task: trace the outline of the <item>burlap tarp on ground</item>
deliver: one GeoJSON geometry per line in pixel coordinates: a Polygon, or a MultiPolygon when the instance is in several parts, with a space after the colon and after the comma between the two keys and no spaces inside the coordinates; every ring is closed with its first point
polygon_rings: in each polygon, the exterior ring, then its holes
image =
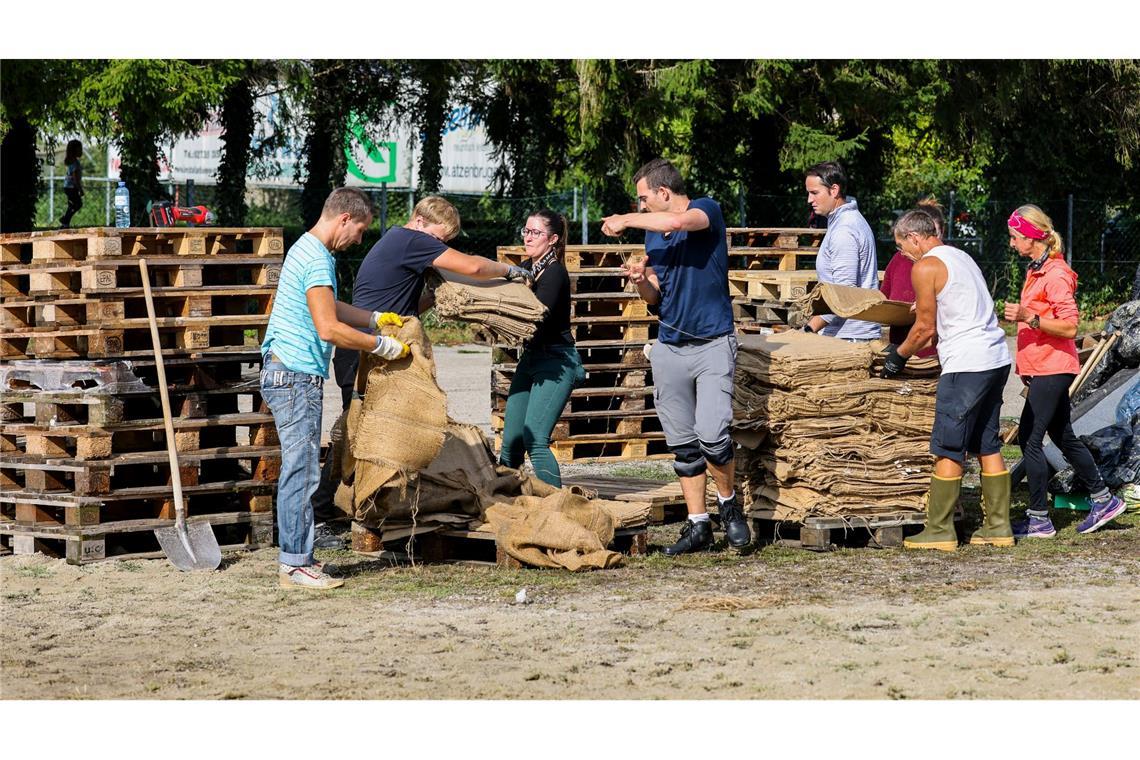
{"type": "Polygon", "coordinates": [[[933,465],[928,445],[934,414],[935,381],[870,377],[878,353],[871,347],[799,332],[742,339],[735,382],[733,436],[743,448],[737,458],[738,486],[747,503],[779,520],[801,521],[810,516],[863,516],[893,512],[921,510],[933,465]]]}
{"type": "Polygon", "coordinates": [[[877,289],[868,289],[825,283],[819,283],[808,293],[794,300],[793,306],[798,307],[805,316],[829,314],[888,325],[910,325],[915,321],[915,315],[909,302],[889,300],[877,289]]]}
{"type": "Polygon", "coordinates": [[[334,473],[342,482],[335,499],[338,507],[363,525],[379,531],[384,542],[439,528],[489,529],[506,552],[525,564],[578,570],[613,567],[621,563],[621,555],[607,549],[617,528],[646,525],[650,514],[650,504],[599,500],[577,487],[559,489],[497,463],[490,443],[479,428],[447,419],[445,394],[437,387],[430,347],[417,320],[410,319],[394,334],[412,347],[411,357],[393,362],[364,359],[357,384],[365,388],[364,398],[355,400],[332,428],[334,473]]]}
{"type": "Polygon", "coordinates": [[[501,280],[476,280],[449,273],[441,275],[433,270],[427,281],[428,285],[434,291],[436,313],[441,317],[468,322],[475,326],[485,342],[519,346],[534,335],[538,323],[543,320],[548,308],[541,303],[528,286],[521,283],[501,280]]]}

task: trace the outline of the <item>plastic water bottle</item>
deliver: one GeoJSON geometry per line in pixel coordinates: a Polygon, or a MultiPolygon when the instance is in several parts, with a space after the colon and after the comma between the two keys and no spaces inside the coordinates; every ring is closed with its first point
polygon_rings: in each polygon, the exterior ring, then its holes
{"type": "Polygon", "coordinates": [[[115,192],[114,200],[115,216],[115,226],[118,228],[130,227],[130,200],[129,191],[124,180],[119,182],[115,192]]]}

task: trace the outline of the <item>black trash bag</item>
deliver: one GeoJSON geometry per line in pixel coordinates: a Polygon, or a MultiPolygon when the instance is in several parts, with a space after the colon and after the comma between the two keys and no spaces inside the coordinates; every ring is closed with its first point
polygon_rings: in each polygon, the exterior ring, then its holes
{"type": "MultiPolygon", "coordinates": [[[[1135,415],[1130,422],[1114,424],[1079,438],[1089,450],[1107,487],[1111,490],[1116,490],[1129,483],[1140,482],[1140,443],[1137,439],[1140,432],[1140,415],[1135,415]]],[[[1055,494],[1069,494],[1075,491],[1084,492],[1091,490],[1089,485],[1076,475],[1074,469],[1070,466],[1055,474],[1049,482],[1048,490],[1055,494]]]]}
{"type": "Polygon", "coordinates": [[[1140,299],[1123,303],[1106,322],[1105,331],[1106,335],[1119,335],[1116,343],[1089,372],[1083,386],[1072,396],[1072,403],[1075,407],[1120,370],[1140,366],[1140,299]]]}
{"type": "Polygon", "coordinates": [[[1087,490],[1087,486],[1080,482],[1075,473],[1074,468],[1070,466],[1054,474],[1048,485],[1048,490],[1054,494],[1070,494],[1077,490],[1079,486],[1087,490]]]}

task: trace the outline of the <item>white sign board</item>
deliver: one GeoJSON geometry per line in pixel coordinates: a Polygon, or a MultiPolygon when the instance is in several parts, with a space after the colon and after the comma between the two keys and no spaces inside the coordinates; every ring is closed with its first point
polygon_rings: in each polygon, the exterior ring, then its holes
{"type": "MultiPolygon", "coordinates": [[[[411,187],[418,183],[418,155],[423,142],[409,129],[400,126],[395,133],[379,139],[369,138],[377,130],[366,130],[359,125],[350,125],[346,152],[348,167],[346,185],[374,187],[385,183],[392,187],[411,187]]],[[[442,142],[441,191],[480,193],[490,189],[497,163],[493,160],[484,127],[474,121],[468,107],[456,107],[450,111],[442,142]]],[[[202,131],[190,137],[179,138],[167,148],[165,161],[160,163],[159,176],[163,181],[182,182],[190,180],[203,185],[214,184],[224,145],[221,127],[214,115],[202,131]]],[[[264,166],[252,168],[248,180],[261,185],[297,186],[300,180],[295,176],[300,148],[304,135],[289,137],[261,162],[264,166]]],[[[278,133],[279,95],[256,100],[257,120],[252,141],[255,148],[278,133]]],[[[108,177],[119,178],[121,159],[113,144],[108,151],[108,177]]]]}

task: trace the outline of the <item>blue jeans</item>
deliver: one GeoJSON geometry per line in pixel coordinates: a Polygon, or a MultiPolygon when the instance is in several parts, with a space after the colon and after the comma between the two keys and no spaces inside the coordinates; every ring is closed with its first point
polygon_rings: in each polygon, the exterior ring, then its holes
{"type": "Polygon", "coordinates": [[[323,378],[290,370],[278,361],[265,360],[260,377],[261,394],[272,412],[281,446],[281,468],[277,485],[276,502],[280,563],[293,566],[305,566],[313,563],[314,522],[311,500],[319,481],[319,463],[323,402],[323,378]]]}
{"type": "Polygon", "coordinates": [[[529,455],[537,478],[555,487],[561,487],[560,469],[549,445],[551,433],[573,389],[585,380],[585,372],[579,354],[573,346],[558,346],[544,349],[526,349],[518,362],[506,405],[500,460],[503,465],[517,469],[523,465],[524,452],[529,455]]]}

